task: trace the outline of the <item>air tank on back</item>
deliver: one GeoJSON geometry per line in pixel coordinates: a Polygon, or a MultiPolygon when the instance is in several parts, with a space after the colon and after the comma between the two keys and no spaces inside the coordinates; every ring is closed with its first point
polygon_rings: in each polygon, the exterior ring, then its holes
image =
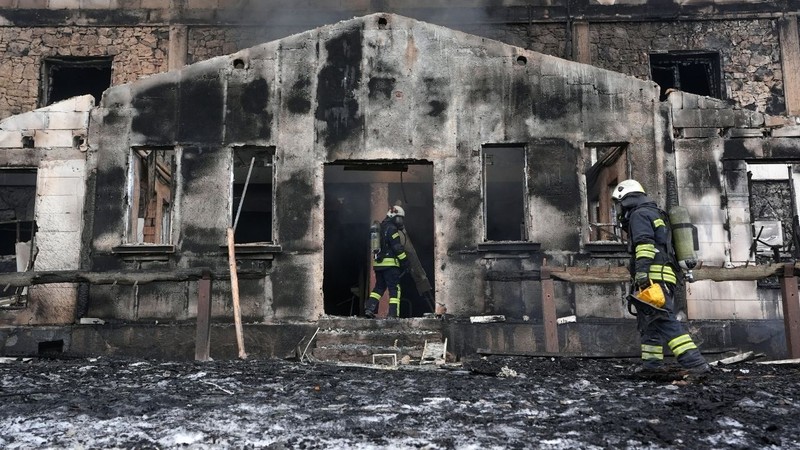
{"type": "Polygon", "coordinates": [[[691,222],[688,209],[682,206],[673,206],[669,212],[669,217],[672,229],[673,245],[676,252],[676,257],[681,267],[689,271],[687,275],[688,281],[693,281],[691,271],[697,264],[697,256],[695,251],[697,248],[697,233],[696,228],[691,222]]]}

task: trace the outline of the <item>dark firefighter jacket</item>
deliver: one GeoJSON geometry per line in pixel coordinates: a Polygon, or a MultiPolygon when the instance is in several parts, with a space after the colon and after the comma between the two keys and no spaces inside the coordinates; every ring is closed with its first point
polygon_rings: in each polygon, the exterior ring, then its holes
{"type": "Polygon", "coordinates": [[[627,228],[629,239],[629,250],[632,256],[631,273],[633,275],[638,272],[647,273],[650,279],[654,281],[661,281],[672,284],[677,284],[676,267],[672,239],[668,216],[646,195],[638,195],[624,198],[622,202],[623,206],[627,211],[627,228]]]}
{"type": "Polygon", "coordinates": [[[404,249],[404,246],[400,238],[400,232],[391,219],[387,218],[380,224],[381,234],[381,251],[373,261],[373,267],[377,268],[400,267],[405,267],[407,264],[407,255],[404,249]]]}

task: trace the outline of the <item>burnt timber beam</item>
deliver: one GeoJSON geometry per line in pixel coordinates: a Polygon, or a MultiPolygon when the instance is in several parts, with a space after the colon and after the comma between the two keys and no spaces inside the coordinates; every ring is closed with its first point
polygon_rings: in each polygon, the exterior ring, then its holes
{"type": "MultiPolygon", "coordinates": [[[[711,280],[716,282],[729,281],[753,281],[784,273],[785,264],[781,264],[756,265],[728,268],[705,267],[693,270],[695,280],[711,280]]],[[[576,283],[615,283],[626,282],[630,280],[630,274],[627,267],[612,267],[573,267],[549,268],[551,277],[558,280],[576,283]]],[[[800,264],[794,263],[794,270],[796,274],[800,270],[800,264]]]]}
{"type": "MultiPolygon", "coordinates": [[[[0,273],[0,286],[13,287],[21,287],[40,284],[63,283],[87,283],[97,285],[110,285],[114,284],[127,285],[135,285],[156,282],[180,282],[200,280],[205,272],[210,273],[211,279],[220,280],[230,279],[230,274],[228,270],[222,271],[211,271],[207,268],[194,268],[169,271],[126,271],[104,272],[78,271],[35,271],[4,273],[0,273]]],[[[239,277],[252,279],[267,276],[265,271],[239,271],[239,277]]]]}

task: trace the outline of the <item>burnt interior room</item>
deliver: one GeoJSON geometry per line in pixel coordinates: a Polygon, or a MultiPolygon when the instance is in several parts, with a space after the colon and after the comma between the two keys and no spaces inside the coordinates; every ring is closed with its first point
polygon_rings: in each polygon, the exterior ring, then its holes
{"type": "Polygon", "coordinates": [[[43,77],[41,100],[41,107],[77,96],[91,94],[94,98],[96,104],[100,101],[103,92],[111,86],[112,68],[112,57],[60,57],[45,59],[42,67],[43,77]]]}
{"type": "Polygon", "coordinates": [[[233,198],[231,223],[235,224],[235,241],[240,244],[253,243],[264,243],[273,241],[272,225],[273,221],[273,160],[275,153],[275,147],[242,146],[233,148],[233,198]]]}
{"type": "Polygon", "coordinates": [[[717,98],[722,98],[720,56],[718,52],[670,52],[668,53],[655,53],[650,55],[651,77],[660,87],[660,97],[662,101],[666,100],[668,90],[673,88],[690,93],[717,98]]]}
{"type": "MultiPolygon", "coordinates": [[[[37,173],[36,169],[1,169],[0,174],[0,272],[7,273],[27,270],[30,264],[33,235],[35,231],[34,212],[37,173]]],[[[22,289],[10,287],[0,291],[2,297],[11,296],[20,293],[22,289]]]]}
{"type": "Polygon", "coordinates": [[[369,236],[371,220],[383,220],[390,205],[401,205],[405,211],[405,230],[401,238],[409,251],[411,246],[416,253],[427,281],[408,274],[401,279],[401,317],[420,317],[433,311],[433,256],[434,246],[433,209],[433,167],[431,163],[393,161],[371,162],[350,161],[325,165],[325,207],[324,270],[323,290],[325,314],[351,317],[362,314],[364,299],[370,294],[372,273],[369,236]]]}

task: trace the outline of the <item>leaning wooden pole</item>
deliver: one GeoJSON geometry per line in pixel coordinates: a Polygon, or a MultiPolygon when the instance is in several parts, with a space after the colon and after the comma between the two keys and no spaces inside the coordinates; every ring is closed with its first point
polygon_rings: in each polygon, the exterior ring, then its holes
{"type": "Polygon", "coordinates": [[[247,355],[245,351],[240,309],[239,300],[238,278],[237,273],[234,242],[234,229],[231,227],[227,227],[227,241],[230,270],[231,289],[232,293],[234,314],[234,318],[237,342],[240,359],[246,359],[247,355]]]}

